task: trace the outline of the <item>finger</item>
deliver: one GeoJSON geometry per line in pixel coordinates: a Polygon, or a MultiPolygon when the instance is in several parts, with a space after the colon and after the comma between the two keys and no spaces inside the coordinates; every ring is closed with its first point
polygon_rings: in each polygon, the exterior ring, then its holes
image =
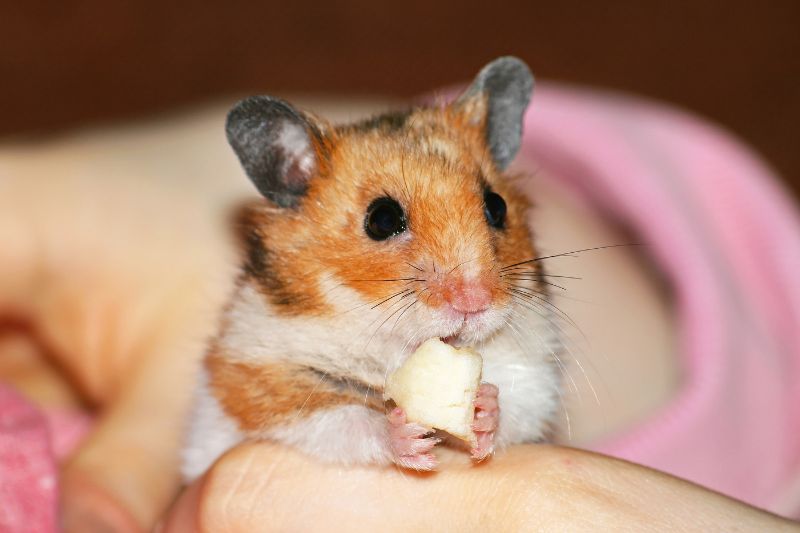
{"type": "MultiPolygon", "coordinates": [[[[216,286],[211,289],[205,276],[199,276],[199,281],[191,279],[184,284],[177,283],[154,298],[147,306],[147,327],[140,327],[140,335],[134,345],[139,352],[130,356],[119,383],[95,429],[66,467],[64,474],[68,477],[74,473],[92,480],[133,516],[142,529],[149,530],[174,498],[180,486],[180,451],[193,392],[194,382],[205,347],[207,332],[212,330],[224,291],[216,286]],[[159,308],[157,314],[149,305],[159,308]]],[[[126,328],[122,323],[111,322],[102,328],[122,333],[126,328]]],[[[126,315],[120,315],[116,320],[123,322],[126,315]]]]}
{"type": "Polygon", "coordinates": [[[485,411],[493,411],[498,409],[499,405],[498,401],[496,396],[478,396],[473,402],[474,406],[478,409],[485,411]]]}
{"type": "MultiPolygon", "coordinates": [[[[191,398],[191,365],[187,358],[175,353],[165,354],[160,350],[154,353],[138,369],[138,374],[130,378],[89,437],[65,467],[64,476],[66,480],[78,478],[101,488],[106,495],[131,514],[143,530],[149,530],[176,494],[180,485],[180,449],[184,424],[191,398]]],[[[64,513],[68,513],[72,501],[80,501],[82,506],[80,516],[89,520],[93,510],[102,515],[101,500],[69,495],[73,488],[68,484],[64,491],[70,496],[65,500],[64,513]]],[[[94,531],[87,526],[74,531],[94,531]]]]}
{"type": "Polygon", "coordinates": [[[404,468],[421,472],[427,472],[436,469],[438,462],[437,457],[430,453],[425,453],[412,456],[401,456],[397,458],[397,464],[404,468]]]}
{"type": "Polygon", "coordinates": [[[191,531],[261,531],[267,523],[272,530],[307,531],[325,530],[334,519],[340,529],[352,531],[404,531],[438,523],[440,513],[446,513],[466,501],[454,487],[463,485],[463,476],[470,475],[470,468],[452,468],[448,474],[423,475],[391,467],[343,467],[319,463],[293,450],[262,442],[240,446],[221,458],[207,475],[181,496],[165,520],[164,533],[191,531]],[[428,505],[433,497],[437,500],[437,506],[428,505]]]}
{"type": "Polygon", "coordinates": [[[409,451],[406,455],[416,455],[429,452],[439,443],[440,443],[442,439],[433,437],[423,438],[413,439],[409,444],[409,451]]]}
{"type": "Polygon", "coordinates": [[[183,183],[155,179],[135,173],[122,175],[111,181],[85,171],[85,161],[74,168],[61,166],[56,180],[49,179],[44,189],[39,181],[25,178],[40,173],[40,164],[18,168],[19,179],[0,181],[0,240],[3,244],[3,259],[0,263],[0,314],[10,310],[29,318],[59,368],[103,416],[89,438],[64,469],[64,512],[75,506],[74,518],[91,526],[91,516],[104,516],[105,508],[122,508],[140,527],[148,530],[177,492],[180,436],[191,391],[191,379],[208,334],[216,325],[218,312],[229,293],[236,269],[233,246],[227,233],[221,202],[229,202],[199,186],[187,189],[183,183]]]}
{"type": "Polygon", "coordinates": [[[406,424],[406,416],[404,411],[401,407],[396,407],[387,414],[387,418],[390,425],[395,426],[402,426],[406,424]]]}
{"type": "Polygon", "coordinates": [[[187,488],[175,502],[164,519],[154,529],[153,533],[193,533],[201,530],[198,518],[198,511],[200,507],[203,494],[204,480],[201,479],[187,488]]]}
{"type": "Polygon", "coordinates": [[[91,479],[73,473],[72,475],[63,477],[61,483],[62,492],[60,521],[62,530],[66,533],[79,532],[91,533],[96,532],[137,533],[142,531],[141,527],[137,520],[107,491],[93,483],[91,479]]]}
{"type": "Polygon", "coordinates": [[[17,390],[39,406],[60,409],[79,409],[80,399],[67,380],[46,357],[46,350],[28,320],[6,318],[0,309],[0,381],[11,384],[17,390]]]}
{"type": "Polygon", "coordinates": [[[477,441],[474,447],[472,448],[471,453],[472,458],[480,461],[488,457],[494,451],[493,433],[489,432],[476,432],[476,437],[477,441]]]}
{"type": "Polygon", "coordinates": [[[478,396],[486,396],[497,397],[499,394],[499,389],[496,385],[486,382],[482,382],[479,387],[478,392],[478,396]]]}
{"type": "Polygon", "coordinates": [[[471,427],[474,432],[486,432],[495,430],[497,427],[497,417],[488,416],[486,417],[477,417],[473,423],[471,427]]]}

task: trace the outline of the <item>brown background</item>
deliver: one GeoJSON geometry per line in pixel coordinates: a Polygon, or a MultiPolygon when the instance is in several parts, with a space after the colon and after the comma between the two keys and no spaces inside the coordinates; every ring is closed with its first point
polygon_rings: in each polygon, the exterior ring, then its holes
{"type": "Polygon", "coordinates": [[[126,3],[96,0],[49,2],[6,2],[0,9],[0,136],[47,132],[99,122],[149,115],[226,95],[257,92],[379,93],[404,97],[445,84],[469,79],[481,65],[498,55],[512,53],[528,61],[537,76],[626,90],[674,102],[719,121],[755,145],[799,192],[800,184],[800,0],[657,1],[632,0],[536,2],[418,1],[380,3],[375,1],[275,2],[177,3],[148,0],[126,3]]]}

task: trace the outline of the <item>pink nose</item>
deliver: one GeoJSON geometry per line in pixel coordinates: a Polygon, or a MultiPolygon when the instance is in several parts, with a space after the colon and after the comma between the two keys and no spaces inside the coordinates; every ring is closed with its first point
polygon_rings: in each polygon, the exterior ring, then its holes
{"type": "Polygon", "coordinates": [[[444,297],[448,304],[456,311],[460,313],[476,313],[488,309],[491,303],[491,291],[487,285],[478,280],[466,280],[457,278],[445,281],[444,288],[444,297]]]}

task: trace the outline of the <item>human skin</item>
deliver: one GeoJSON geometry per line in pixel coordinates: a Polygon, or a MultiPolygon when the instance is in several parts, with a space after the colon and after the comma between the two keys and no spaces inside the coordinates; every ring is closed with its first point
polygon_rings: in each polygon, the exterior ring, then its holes
{"type": "Polygon", "coordinates": [[[521,445],[477,467],[455,457],[437,474],[410,474],[395,468],[350,468],[321,464],[291,449],[264,442],[242,445],[223,457],[205,477],[197,481],[182,494],[161,526],[159,533],[289,531],[505,531],[800,531],[800,525],[671,476],[627,462],[576,449],[546,445],[521,445]]]}

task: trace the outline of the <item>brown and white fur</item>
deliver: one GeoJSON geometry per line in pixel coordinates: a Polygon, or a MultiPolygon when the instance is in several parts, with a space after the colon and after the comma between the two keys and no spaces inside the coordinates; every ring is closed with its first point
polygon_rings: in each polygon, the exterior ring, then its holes
{"type": "Polygon", "coordinates": [[[336,127],[298,111],[281,100],[258,96],[239,103],[228,116],[228,137],[246,172],[265,198],[244,207],[237,218],[245,265],[218,332],[208,349],[184,455],[184,475],[189,480],[201,474],[226,450],[245,439],[269,439],[290,445],[323,460],[348,464],[394,464],[426,470],[436,466],[431,450],[439,440],[425,436],[427,429],[407,423],[400,409],[387,414],[381,394],[385,380],[422,341],[433,336],[476,347],[484,359],[483,386],[477,401],[475,431],[479,438],[472,457],[485,458],[495,447],[541,439],[555,413],[559,395],[559,375],[552,356],[559,342],[549,326],[552,317],[543,275],[526,219],[528,204],[503,173],[519,148],[522,117],[533,85],[528,67],[515,58],[501,58],[484,67],[471,87],[453,103],[380,116],[360,123],[336,127]],[[383,240],[371,239],[365,228],[366,211],[375,199],[389,197],[403,208],[406,230],[383,240]],[[508,208],[502,228],[487,223],[484,194],[489,190],[503,197],[508,208]]]}

